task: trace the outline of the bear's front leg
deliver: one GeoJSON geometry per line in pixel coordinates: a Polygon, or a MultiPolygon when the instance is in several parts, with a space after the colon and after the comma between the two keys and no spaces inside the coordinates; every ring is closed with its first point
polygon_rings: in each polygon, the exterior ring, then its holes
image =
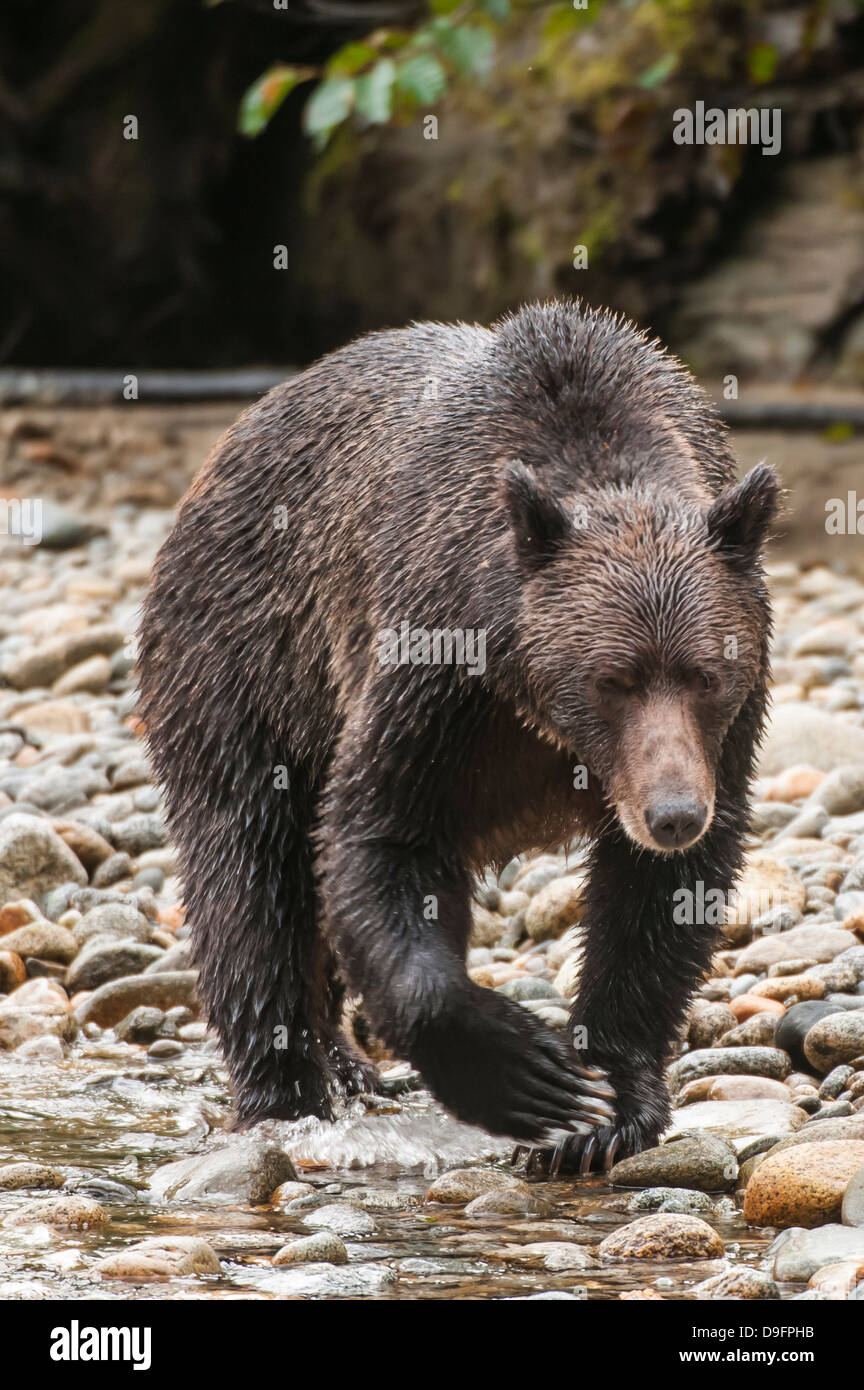
{"type": "Polygon", "coordinates": [[[556,1148],[536,1149],[529,1154],[528,1172],[553,1176],[560,1171],[587,1173],[656,1144],[670,1119],[670,1104],[663,1068],[698,982],[705,972],[721,938],[723,911],[717,889],[725,900],[738,863],[737,839],[726,831],[711,833],[686,853],[665,856],[646,853],[618,831],[598,841],[594,852],[583,925],[586,935],[579,990],[571,1013],[570,1029],[574,1047],[588,1069],[603,1068],[616,1094],[614,1124],[569,1139],[556,1148]]]}

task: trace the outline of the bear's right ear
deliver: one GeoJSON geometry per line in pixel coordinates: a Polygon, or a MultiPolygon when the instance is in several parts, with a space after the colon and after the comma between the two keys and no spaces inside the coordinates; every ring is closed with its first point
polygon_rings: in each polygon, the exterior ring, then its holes
{"type": "Polygon", "coordinates": [[[505,465],[501,475],[502,496],[509,515],[519,561],[528,574],[536,572],[556,556],[571,533],[571,524],[567,513],[556,498],[539,481],[533,471],[517,459],[505,465]]]}

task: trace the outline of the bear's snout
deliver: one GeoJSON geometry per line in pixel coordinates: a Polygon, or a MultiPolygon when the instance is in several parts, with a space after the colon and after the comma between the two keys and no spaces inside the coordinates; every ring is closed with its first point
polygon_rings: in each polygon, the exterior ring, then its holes
{"type": "Polygon", "coordinates": [[[707,805],[689,797],[684,796],[659,801],[645,809],[645,821],[651,836],[658,846],[664,849],[674,850],[687,847],[698,839],[706,825],[708,810],[707,805]]]}

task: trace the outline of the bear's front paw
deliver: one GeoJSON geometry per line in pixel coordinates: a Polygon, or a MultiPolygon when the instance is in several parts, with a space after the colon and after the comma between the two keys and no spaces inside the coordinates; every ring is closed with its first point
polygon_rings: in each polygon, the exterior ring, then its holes
{"type": "Polygon", "coordinates": [[[570,1044],[521,1007],[491,990],[469,985],[466,1001],[426,1027],[411,1047],[410,1058],[438,1100],[463,1121],[527,1142],[553,1146],[568,1138],[614,1122],[616,1098],[603,1070],[583,1068],[570,1044]]]}
{"type": "Polygon", "coordinates": [[[634,1097],[629,1102],[619,1095],[614,1123],[584,1133],[565,1137],[558,1144],[533,1147],[517,1146],[513,1156],[514,1163],[524,1158],[526,1176],[541,1179],[553,1179],[561,1174],[575,1174],[585,1176],[594,1171],[609,1172],[616,1162],[656,1145],[668,1122],[669,1114],[668,1096],[662,1082],[649,1090],[643,1083],[639,1100],[634,1097]]]}

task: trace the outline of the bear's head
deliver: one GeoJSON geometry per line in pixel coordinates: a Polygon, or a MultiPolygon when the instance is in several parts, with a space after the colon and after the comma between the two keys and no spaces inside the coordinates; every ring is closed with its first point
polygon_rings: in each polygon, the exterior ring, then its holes
{"type": "Polygon", "coordinates": [[[762,690],[766,676],[770,613],[759,552],[778,505],[779,483],[772,470],[762,464],[716,498],[674,497],[655,488],[599,488],[578,496],[556,497],[532,470],[515,461],[504,470],[502,488],[523,584],[522,641],[535,723],[587,768],[589,778],[599,778],[603,797],[632,841],[654,852],[672,853],[687,849],[704,835],[713,819],[717,768],[726,733],[751,695],[762,690]]]}

